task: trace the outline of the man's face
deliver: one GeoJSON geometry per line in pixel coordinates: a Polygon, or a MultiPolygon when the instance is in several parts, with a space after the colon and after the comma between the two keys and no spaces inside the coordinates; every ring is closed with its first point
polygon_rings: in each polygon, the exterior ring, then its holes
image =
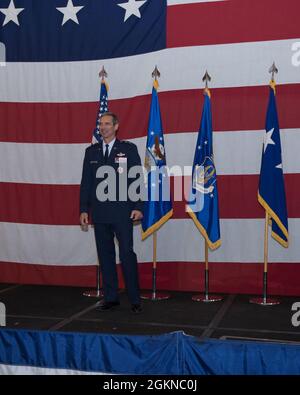
{"type": "Polygon", "coordinates": [[[101,117],[100,122],[100,133],[103,138],[105,143],[108,143],[114,139],[116,135],[117,130],[119,125],[117,124],[114,125],[112,116],[109,115],[101,117]]]}

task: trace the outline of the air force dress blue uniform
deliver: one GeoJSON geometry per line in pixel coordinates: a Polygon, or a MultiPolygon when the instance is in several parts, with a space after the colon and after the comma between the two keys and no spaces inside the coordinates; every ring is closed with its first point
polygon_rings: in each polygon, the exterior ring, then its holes
{"type": "MultiPolygon", "coordinates": [[[[118,302],[118,280],[116,266],[116,256],[115,251],[114,236],[116,236],[119,243],[119,252],[122,269],[129,300],[133,304],[140,304],[140,296],[138,276],[137,258],[133,248],[133,222],[130,218],[132,210],[143,211],[143,203],[141,200],[133,201],[129,199],[119,198],[119,177],[130,170],[134,166],[141,166],[141,161],[136,147],[133,143],[116,139],[111,150],[106,163],[103,152],[103,143],[92,145],[86,149],[84,161],[80,191],[80,212],[91,213],[91,217],[94,224],[96,243],[103,280],[103,289],[105,302],[118,302]],[[97,188],[102,181],[102,186],[108,183],[107,188],[111,190],[115,188],[116,198],[104,201],[99,201],[96,194],[97,188]],[[103,165],[110,166],[115,172],[115,180],[112,186],[110,181],[106,182],[104,176],[99,177],[99,171],[103,165]]],[[[135,179],[127,179],[128,187],[135,179]]]]}

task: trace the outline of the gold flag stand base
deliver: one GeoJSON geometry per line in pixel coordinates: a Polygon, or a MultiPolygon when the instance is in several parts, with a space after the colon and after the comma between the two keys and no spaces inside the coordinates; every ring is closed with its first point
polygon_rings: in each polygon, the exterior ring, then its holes
{"type": "Polygon", "coordinates": [[[194,295],[192,298],[193,301],[200,302],[208,302],[206,303],[217,302],[223,300],[223,298],[221,296],[217,295],[206,295],[200,294],[198,295],[194,295]]]}
{"type": "Polygon", "coordinates": [[[90,297],[98,298],[102,298],[103,296],[103,291],[101,290],[88,290],[84,292],[83,291],[83,296],[90,297]]]}
{"type": "Polygon", "coordinates": [[[265,306],[269,306],[276,305],[280,304],[280,301],[278,299],[270,298],[264,298],[260,297],[258,298],[254,298],[250,299],[250,303],[257,304],[265,306]]]}
{"type": "Polygon", "coordinates": [[[142,293],[141,295],[141,299],[156,301],[169,299],[170,298],[170,294],[166,293],[158,292],[150,292],[146,293],[142,293]]]}

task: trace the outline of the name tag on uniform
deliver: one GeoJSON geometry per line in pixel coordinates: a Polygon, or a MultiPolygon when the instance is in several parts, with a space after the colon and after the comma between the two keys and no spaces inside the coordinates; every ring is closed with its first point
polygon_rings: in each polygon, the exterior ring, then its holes
{"type": "Polygon", "coordinates": [[[98,161],[90,161],[90,164],[94,164],[98,163],[98,161]]]}
{"type": "Polygon", "coordinates": [[[119,163],[119,164],[123,163],[127,163],[127,157],[116,157],[115,159],[115,163],[119,163]]]}

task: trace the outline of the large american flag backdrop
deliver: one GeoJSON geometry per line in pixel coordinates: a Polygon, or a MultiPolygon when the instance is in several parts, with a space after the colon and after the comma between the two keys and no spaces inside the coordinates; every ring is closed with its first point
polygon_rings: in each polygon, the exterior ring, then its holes
{"type": "MultiPolygon", "coordinates": [[[[191,1],[185,0],[0,0],[0,41],[6,46],[6,64],[0,70],[0,282],[10,282],[93,286],[96,280],[96,253],[93,231],[83,233],[79,227],[79,188],[84,150],[91,141],[98,110],[99,84],[98,72],[104,65],[109,75],[109,106],[120,118],[120,138],[130,140],[137,144],[141,157],[144,157],[152,83],[151,74],[156,64],[161,72],[159,93],[168,165],[188,166],[192,164],[203,102],[202,77],[207,69],[212,78],[211,84],[215,163],[218,174],[218,181],[222,246],[209,254],[211,290],[222,292],[260,292],[262,288],[264,213],[257,200],[257,193],[268,95],[269,69],[274,60],[279,70],[277,81],[277,101],[281,134],[289,221],[290,245],[287,250],[271,239],[269,246],[269,292],[280,294],[300,294],[300,201],[299,196],[300,174],[300,68],[296,51],[300,40],[299,22],[300,0],[277,1],[271,0],[191,1]]],[[[185,202],[174,202],[174,215],[158,233],[158,289],[203,290],[204,241],[202,237],[185,211],[185,202]]],[[[142,243],[139,226],[134,229],[142,287],[151,287],[152,237],[142,243]]]]}

